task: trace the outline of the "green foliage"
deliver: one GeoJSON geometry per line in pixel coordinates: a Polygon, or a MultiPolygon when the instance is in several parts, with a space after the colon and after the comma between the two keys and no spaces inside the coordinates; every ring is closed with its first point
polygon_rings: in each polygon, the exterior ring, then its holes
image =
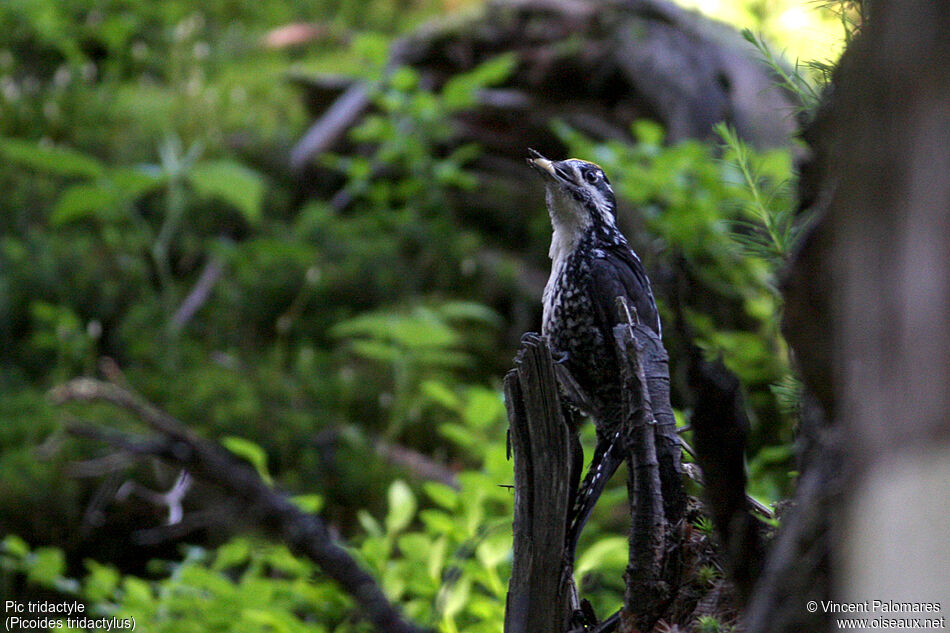
{"type": "Polygon", "coordinates": [[[408,206],[422,213],[433,213],[446,210],[445,193],[450,188],[471,189],[476,183],[464,170],[464,166],[478,156],[478,148],[471,144],[462,145],[446,154],[440,148],[453,135],[449,115],[474,106],[478,90],[503,82],[513,71],[516,59],[513,53],[490,59],[471,71],[451,78],[438,94],[420,87],[418,73],[410,67],[398,67],[378,86],[373,100],[381,113],[368,116],[349,133],[354,142],[371,144],[375,149],[369,156],[324,156],[325,163],[343,172],[347,178],[344,194],[374,206],[396,210],[408,206]]]}
{"type": "Polygon", "coordinates": [[[0,153],[8,161],[26,166],[39,171],[65,177],[72,176],[78,176],[90,178],[97,178],[104,174],[105,168],[99,161],[80,152],[66,148],[40,145],[20,139],[0,138],[0,153]]]}
{"type": "MultiPolygon", "coordinates": [[[[428,307],[418,306],[410,312],[384,310],[362,314],[337,324],[330,331],[331,336],[346,340],[346,347],[353,356],[390,368],[391,374],[391,392],[386,405],[389,411],[388,436],[398,437],[406,425],[421,421],[427,395],[423,388],[426,384],[430,390],[453,369],[469,367],[473,364],[472,356],[463,349],[464,340],[472,335],[463,328],[496,326],[499,320],[498,316],[483,306],[456,302],[449,302],[428,307]]],[[[493,402],[498,400],[495,394],[493,402]]]]}
{"type": "Polygon", "coordinates": [[[219,198],[240,211],[246,220],[253,223],[259,221],[265,186],[262,176],[254,170],[231,160],[198,161],[187,174],[187,180],[199,195],[211,198],[219,198]]]}
{"type": "Polygon", "coordinates": [[[778,80],[779,85],[786,89],[789,93],[797,97],[801,110],[805,112],[812,112],[818,105],[821,95],[821,86],[817,86],[804,72],[797,60],[793,69],[788,69],[783,61],[776,57],[764,39],[757,37],[749,28],[742,31],[743,37],[757,49],[763,61],[774,73],[778,80]]]}
{"type": "Polygon", "coordinates": [[[699,582],[705,586],[710,586],[722,576],[722,571],[711,565],[704,565],[698,570],[697,575],[699,582]]]}
{"type": "MultiPolygon", "coordinates": [[[[506,417],[497,378],[510,362],[510,344],[498,345],[507,324],[495,310],[506,290],[480,272],[479,255],[495,239],[466,219],[457,200],[477,185],[470,168],[480,149],[455,143],[450,117],[476,105],[480,89],[503,84],[515,68],[516,57],[502,54],[432,90],[411,68],[386,68],[391,35],[437,9],[435,1],[390,2],[226,0],[132,3],[125,0],[11,0],[0,7],[0,126],[0,477],[0,594],[76,596],[98,615],[132,616],[145,631],[365,631],[351,600],[309,563],[257,538],[237,537],[219,548],[185,547],[179,557],[133,572],[85,557],[96,546],[75,536],[98,483],[67,478],[62,465],[96,450],[63,436],[43,391],[72,376],[93,374],[101,356],[115,357],[130,383],[206,437],[216,439],[282,489],[301,492],[291,499],[306,511],[322,512],[410,617],[445,632],[500,630],[510,563],[511,467],[505,458],[506,417]],[[372,112],[352,131],[344,153],[318,157],[337,195],[301,204],[298,184],[279,163],[310,118],[286,77],[288,71],[350,73],[372,82],[372,112]],[[376,455],[383,442],[433,457],[459,485],[424,481],[376,455]],[[315,42],[283,50],[261,45],[269,29],[297,21],[316,22],[325,31],[315,42]],[[178,318],[208,275],[215,279],[190,318],[178,318]]],[[[661,127],[638,121],[634,143],[593,143],[562,125],[557,130],[578,155],[600,161],[658,249],[683,256],[695,282],[734,317],[725,324],[698,305],[687,305],[686,318],[709,356],[720,354],[742,379],[755,412],[755,452],[749,463],[752,494],[771,501],[787,490],[788,438],[797,393],[777,326],[776,264],[788,254],[796,231],[789,214],[789,155],[753,153],[724,129],[725,153],[696,141],[666,146],[661,127]]],[[[608,489],[584,536],[575,574],[600,613],[621,603],[626,552],[623,487],[608,489]]],[[[133,424],[112,409],[90,406],[76,409],[90,424],[133,424]]],[[[125,507],[109,507],[109,520],[124,517],[125,507]]],[[[538,235],[548,236],[546,220],[539,216],[538,235]]]]}
{"type": "Polygon", "coordinates": [[[716,133],[724,140],[726,152],[724,158],[738,169],[750,199],[741,209],[749,219],[733,221],[736,227],[732,238],[746,248],[749,254],[769,262],[774,270],[783,264],[793,251],[802,227],[801,219],[795,217],[795,209],[788,179],[791,173],[789,162],[790,158],[786,152],[772,152],[768,154],[757,154],[727,125],[720,123],[715,128],[716,133]]]}
{"type": "Polygon", "coordinates": [[[714,530],[714,526],[711,519],[708,517],[702,516],[697,519],[694,523],[694,527],[706,536],[711,536],[714,530]]]}
{"type": "Polygon", "coordinates": [[[697,625],[697,630],[701,633],[727,633],[730,629],[730,627],[724,626],[715,616],[700,616],[697,625]]]}
{"type": "MultiPolygon", "coordinates": [[[[301,506],[328,507],[349,531],[356,505],[378,511],[389,480],[401,471],[377,458],[373,448],[381,435],[468,466],[479,466],[487,446],[503,436],[500,396],[489,384],[501,318],[480,303],[470,265],[481,239],[446,212],[448,195],[474,184],[465,166],[478,154],[474,145],[448,152],[448,115],[472,105],[476,91],[505,79],[514,59],[504,55],[449,83],[438,94],[421,88],[411,69],[398,70],[373,94],[380,113],[352,133],[357,149],[338,157],[344,193],[353,196],[349,214],[318,201],[299,208],[297,184],[278,163],[308,119],[286,75],[290,67],[339,70],[338,61],[376,79],[388,53],[392,30],[416,21],[434,8],[427,0],[410,3],[390,20],[353,2],[359,20],[334,24],[348,9],[322,0],[287,3],[216,0],[201,5],[175,0],[147,6],[118,0],[0,2],[0,72],[0,309],[0,436],[5,440],[0,458],[0,528],[75,546],[83,509],[97,482],[64,480],[61,464],[92,450],[55,434],[56,418],[41,396],[47,387],[77,375],[94,373],[100,356],[114,357],[135,387],[207,436],[213,437],[291,489],[326,494],[298,496],[301,506]],[[269,50],[260,43],[270,27],[328,18],[328,39],[291,50],[269,50]],[[190,319],[177,320],[186,301],[216,265],[220,273],[190,319]],[[423,387],[437,384],[457,399],[458,411],[437,403],[423,387]],[[384,31],[354,33],[352,50],[343,50],[337,37],[358,24],[384,31]],[[35,449],[46,439],[54,459],[39,462],[35,449]],[[324,432],[340,430],[335,445],[324,452],[324,432]],[[477,451],[453,443],[478,437],[477,451]],[[360,172],[367,161],[377,173],[360,172]]],[[[114,413],[93,407],[82,414],[92,424],[114,423],[114,413]]]]}
{"type": "MultiPolygon", "coordinates": [[[[22,573],[31,584],[85,600],[95,616],[133,617],[137,627],[160,633],[199,629],[205,631],[365,631],[350,600],[310,562],[293,557],[285,548],[245,537],[236,538],[214,551],[190,546],[181,562],[155,564],[161,580],[149,580],[123,574],[109,566],[86,560],[86,575],[78,580],[67,577],[62,551],[50,547],[31,550],[19,537],[9,536],[0,544],[0,582],[5,574],[22,573]]],[[[379,579],[389,598],[402,605],[408,616],[446,632],[496,630],[502,619],[510,557],[512,494],[495,483],[511,474],[502,446],[496,445],[486,457],[484,472],[469,472],[460,478],[459,490],[437,484],[426,484],[423,500],[429,507],[420,511],[418,494],[401,480],[389,485],[387,511],[382,522],[365,512],[359,517],[366,533],[350,551],[379,579]]]]}

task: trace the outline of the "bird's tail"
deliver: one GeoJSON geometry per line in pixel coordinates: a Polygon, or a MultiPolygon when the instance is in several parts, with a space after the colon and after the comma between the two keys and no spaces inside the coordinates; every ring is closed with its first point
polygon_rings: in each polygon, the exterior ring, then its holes
{"type": "Polygon", "coordinates": [[[583,481],[578,488],[568,519],[568,523],[565,548],[565,558],[569,565],[573,566],[578,541],[581,533],[607,483],[624,460],[621,433],[619,429],[609,436],[600,438],[594,450],[591,464],[583,481]]]}

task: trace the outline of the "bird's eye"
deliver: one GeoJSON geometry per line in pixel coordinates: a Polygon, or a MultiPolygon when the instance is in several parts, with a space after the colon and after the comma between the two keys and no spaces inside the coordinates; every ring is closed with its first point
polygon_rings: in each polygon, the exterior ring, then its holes
{"type": "Polygon", "coordinates": [[[585,173],[585,179],[589,184],[594,184],[598,181],[600,177],[599,173],[595,170],[590,170],[585,173]]]}

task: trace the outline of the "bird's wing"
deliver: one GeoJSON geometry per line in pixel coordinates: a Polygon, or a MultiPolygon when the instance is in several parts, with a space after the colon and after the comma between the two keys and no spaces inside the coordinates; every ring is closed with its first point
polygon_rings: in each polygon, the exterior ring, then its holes
{"type": "Polygon", "coordinates": [[[619,322],[616,301],[617,296],[625,297],[629,305],[636,309],[640,323],[649,326],[659,335],[661,331],[659,317],[648,277],[638,257],[628,248],[605,249],[604,256],[594,260],[591,271],[591,299],[597,319],[609,331],[619,322]]]}

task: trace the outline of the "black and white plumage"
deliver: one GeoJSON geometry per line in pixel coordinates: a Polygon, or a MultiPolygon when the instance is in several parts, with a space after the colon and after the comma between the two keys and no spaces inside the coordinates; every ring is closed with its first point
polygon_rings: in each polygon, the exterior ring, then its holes
{"type": "Polygon", "coordinates": [[[624,297],[641,322],[661,335],[661,325],[649,280],[640,260],[616,225],[616,202],[610,183],[600,166],[578,159],[551,161],[530,149],[529,165],[543,176],[546,184],[546,202],[553,230],[549,254],[552,261],[551,273],[544,291],[542,332],[547,338],[557,360],[564,363],[589,400],[589,412],[597,428],[598,442],[589,472],[577,495],[568,535],[570,560],[580,532],[606,482],[623,460],[619,439],[622,416],[622,385],[612,330],[619,323],[617,297],[624,297]]]}

